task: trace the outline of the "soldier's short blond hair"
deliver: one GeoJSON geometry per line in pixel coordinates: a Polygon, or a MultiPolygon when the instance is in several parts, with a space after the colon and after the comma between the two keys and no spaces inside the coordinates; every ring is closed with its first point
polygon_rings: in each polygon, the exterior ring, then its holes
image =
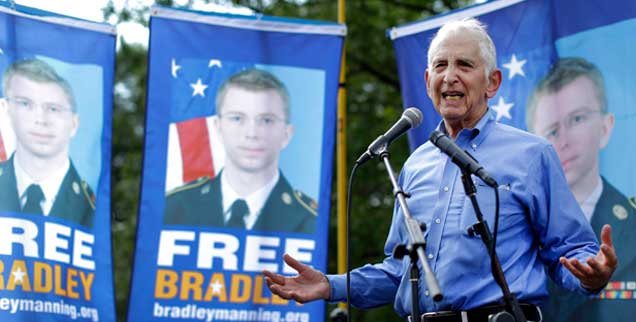
{"type": "Polygon", "coordinates": [[[230,86],[233,86],[245,89],[251,91],[263,91],[272,90],[279,94],[283,101],[283,106],[285,121],[289,123],[290,117],[290,100],[288,91],[284,84],[274,75],[266,71],[254,68],[244,70],[233,75],[224,81],[217,92],[215,103],[216,103],[216,113],[221,115],[222,106],[225,96],[230,86]]]}
{"type": "Polygon", "coordinates": [[[10,86],[10,81],[13,76],[20,75],[32,81],[42,83],[53,83],[57,85],[62,89],[71,105],[71,110],[76,114],[76,104],[71,86],[67,81],[56,72],[54,68],[42,60],[36,59],[27,59],[23,60],[19,60],[14,62],[4,71],[2,79],[2,90],[5,97],[9,95],[11,89],[10,86]]]}

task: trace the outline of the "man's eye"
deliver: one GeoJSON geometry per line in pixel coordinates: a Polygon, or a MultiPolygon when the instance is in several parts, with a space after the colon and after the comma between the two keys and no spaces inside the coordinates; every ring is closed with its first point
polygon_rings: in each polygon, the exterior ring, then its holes
{"type": "Polygon", "coordinates": [[[275,121],[276,120],[272,117],[264,117],[261,119],[263,124],[268,125],[273,124],[275,121]]]}
{"type": "Polygon", "coordinates": [[[62,108],[56,105],[45,105],[45,109],[50,112],[53,113],[58,113],[62,112],[62,108]]]}
{"type": "Polygon", "coordinates": [[[230,121],[234,122],[238,122],[237,123],[242,121],[242,117],[237,115],[231,115],[227,117],[230,121]]]}
{"type": "Polygon", "coordinates": [[[31,106],[31,102],[27,100],[17,99],[16,101],[15,99],[15,104],[20,107],[26,108],[31,106]]]}
{"type": "Polygon", "coordinates": [[[556,138],[558,134],[558,129],[556,128],[554,129],[552,129],[546,132],[545,137],[549,139],[552,138],[556,138]]]}
{"type": "Polygon", "coordinates": [[[572,118],[572,124],[577,124],[585,121],[586,119],[586,115],[582,114],[578,115],[574,115],[572,118]]]}

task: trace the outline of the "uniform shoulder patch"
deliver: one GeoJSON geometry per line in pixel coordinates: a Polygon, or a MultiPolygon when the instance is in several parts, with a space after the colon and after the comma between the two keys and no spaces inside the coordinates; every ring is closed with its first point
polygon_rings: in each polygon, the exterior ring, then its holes
{"type": "Polygon", "coordinates": [[[632,210],[636,210],[636,197],[631,197],[629,198],[628,199],[629,205],[634,209],[632,210]]]}
{"type": "Polygon", "coordinates": [[[317,202],[312,198],[302,192],[298,190],[294,190],[294,196],[297,201],[312,214],[317,217],[317,212],[318,206],[317,202]]]}
{"type": "Polygon", "coordinates": [[[624,220],[628,218],[628,212],[626,208],[622,205],[618,204],[615,204],[612,208],[613,215],[618,219],[620,220],[624,220]]]}
{"type": "Polygon", "coordinates": [[[190,190],[201,186],[206,183],[210,181],[211,178],[207,176],[202,176],[181,186],[175,188],[166,193],[166,197],[180,192],[190,190]]]}
{"type": "Polygon", "coordinates": [[[95,195],[90,187],[86,181],[81,181],[81,189],[84,196],[87,200],[92,209],[95,210],[96,206],[96,199],[95,195]]]}

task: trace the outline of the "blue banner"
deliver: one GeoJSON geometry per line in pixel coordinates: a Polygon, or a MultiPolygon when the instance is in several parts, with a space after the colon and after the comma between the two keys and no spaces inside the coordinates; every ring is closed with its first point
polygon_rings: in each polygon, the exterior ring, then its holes
{"type": "Polygon", "coordinates": [[[636,316],[636,240],[633,233],[636,228],[636,204],[633,197],[636,192],[636,153],[629,148],[636,122],[636,93],[633,89],[636,72],[636,48],[631,40],[636,26],[636,1],[502,0],[489,2],[388,30],[395,46],[404,107],[418,106],[424,114],[424,125],[410,132],[410,142],[412,150],[427,141],[430,133],[438,124],[440,119],[427,95],[424,74],[427,67],[427,52],[430,41],[440,26],[449,21],[475,17],[486,24],[497,49],[498,68],[502,70],[503,82],[497,95],[490,100],[490,108],[496,112],[497,121],[530,131],[545,138],[553,144],[560,158],[568,183],[597,236],[603,224],[612,224],[613,237],[620,264],[608,286],[597,296],[589,298],[559,290],[553,285],[549,286],[551,297],[546,306],[545,319],[553,321],[627,321],[636,316]]]}
{"type": "Polygon", "coordinates": [[[2,86],[0,98],[0,321],[115,321],[111,251],[110,185],[111,135],[115,49],[115,31],[112,26],[79,20],[22,6],[12,9],[4,2],[0,7],[0,70],[2,74],[2,86]]]}
{"type": "Polygon", "coordinates": [[[303,305],[274,296],[268,290],[260,271],[264,269],[291,275],[294,271],[282,262],[282,254],[288,253],[321,270],[326,268],[327,248],[338,80],[345,27],[339,24],[255,16],[223,15],[153,7],[150,25],[149,73],[145,147],[139,224],[129,314],[129,320],[159,321],[324,321],[324,302],[316,302],[303,305]]]}

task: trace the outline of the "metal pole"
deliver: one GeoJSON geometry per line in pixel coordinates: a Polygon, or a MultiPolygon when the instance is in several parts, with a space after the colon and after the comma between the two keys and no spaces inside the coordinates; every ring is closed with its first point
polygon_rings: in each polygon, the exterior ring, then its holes
{"type": "MultiPolygon", "coordinates": [[[[346,220],[346,184],[347,180],[346,139],[346,63],[345,49],[343,45],[339,82],[338,97],[337,130],[337,210],[338,230],[337,234],[338,268],[338,274],[346,273],[346,260],[347,256],[346,241],[346,233],[347,229],[346,220]]],[[[346,20],[345,8],[346,0],[338,0],[338,23],[345,24],[346,20]]],[[[340,302],[339,307],[346,310],[346,304],[340,302]]]]}

